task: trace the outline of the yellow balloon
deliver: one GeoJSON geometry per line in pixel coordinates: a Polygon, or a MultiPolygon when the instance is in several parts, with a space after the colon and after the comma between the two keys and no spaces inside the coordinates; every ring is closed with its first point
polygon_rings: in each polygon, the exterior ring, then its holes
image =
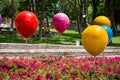
{"type": "Polygon", "coordinates": [[[87,52],[94,56],[96,56],[100,54],[106,47],[108,42],[108,35],[106,31],[105,32],[105,28],[104,30],[101,26],[97,25],[92,25],[90,26],[89,26],[83,31],[82,36],[82,41],[83,45],[87,52]]]}
{"type": "Polygon", "coordinates": [[[93,25],[105,25],[111,27],[111,21],[109,20],[110,19],[105,16],[99,16],[95,18],[93,22],[93,25]]]}

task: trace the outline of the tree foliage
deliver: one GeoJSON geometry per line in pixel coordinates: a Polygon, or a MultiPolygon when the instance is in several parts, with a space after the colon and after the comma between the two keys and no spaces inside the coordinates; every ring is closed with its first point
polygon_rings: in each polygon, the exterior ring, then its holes
{"type": "Polygon", "coordinates": [[[11,5],[9,0],[1,0],[0,3],[0,12],[4,18],[5,15],[7,17],[11,17],[11,5]]]}
{"type": "MultiPolygon", "coordinates": [[[[69,16],[71,23],[72,23],[76,24],[78,28],[77,30],[80,32],[80,27],[82,26],[87,27],[88,23],[91,24],[94,18],[100,15],[104,15],[110,18],[112,22],[113,25],[115,22],[115,26],[116,25],[120,23],[120,7],[119,3],[120,5],[120,0],[14,0],[16,12],[16,14],[21,11],[26,10],[33,10],[30,8],[35,7],[35,12],[39,19],[40,25],[38,25],[43,27],[43,21],[46,20],[47,20],[48,23],[52,23],[51,22],[53,15],[59,12],[63,12],[69,16]],[[86,17],[85,18],[83,17],[84,13],[86,17]],[[32,2],[35,1],[35,3],[32,2]]],[[[11,10],[11,1],[13,0],[0,0],[0,13],[2,13],[4,17],[5,16],[11,17],[12,16],[11,13],[12,13],[11,10]]]]}

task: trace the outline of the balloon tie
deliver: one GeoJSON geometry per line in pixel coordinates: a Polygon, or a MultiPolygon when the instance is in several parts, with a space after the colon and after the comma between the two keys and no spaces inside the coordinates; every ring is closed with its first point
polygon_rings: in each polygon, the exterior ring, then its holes
{"type": "Polygon", "coordinates": [[[96,56],[94,56],[94,75],[96,71],[96,56]]]}
{"type": "MultiPolygon", "coordinates": [[[[60,43],[61,44],[60,47],[60,54],[62,51],[62,43],[61,45],[62,41],[62,33],[59,33],[60,43]]],[[[63,57],[60,55],[59,55],[59,56],[63,57]]]]}
{"type": "Polygon", "coordinates": [[[26,52],[29,53],[30,51],[28,43],[28,39],[26,37],[26,52]]]}

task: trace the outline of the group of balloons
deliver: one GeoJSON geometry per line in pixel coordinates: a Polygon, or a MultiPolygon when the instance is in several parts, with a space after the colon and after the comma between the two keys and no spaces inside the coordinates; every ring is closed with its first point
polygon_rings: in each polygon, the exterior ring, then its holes
{"type": "MultiPolygon", "coordinates": [[[[19,13],[18,13],[16,17],[15,18],[15,25],[18,32],[20,34],[25,38],[27,39],[28,38],[34,34],[38,26],[38,19],[36,15],[32,12],[28,11],[23,11],[19,13]]],[[[69,19],[67,15],[63,13],[58,13],[54,15],[53,18],[52,22],[54,26],[55,29],[60,33],[62,33],[68,28],[69,24],[69,19]]]]}
{"type": "MultiPolygon", "coordinates": [[[[83,32],[82,35],[82,42],[84,47],[87,51],[89,53],[94,56],[100,55],[99,54],[106,48],[107,44],[109,44],[111,42],[113,34],[111,27],[111,23],[109,19],[105,16],[99,16],[95,18],[93,22],[93,25],[88,26],[83,32]]],[[[23,11],[19,13],[18,13],[15,18],[15,25],[17,30],[19,34],[23,36],[23,37],[27,39],[28,38],[34,34],[38,26],[38,20],[37,16],[32,12],[30,11],[23,11]]],[[[66,14],[62,13],[58,13],[53,16],[52,23],[54,27],[59,33],[63,33],[69,26],[70,21],[68,16],[66,14]]],[[[2,21],[2,17],[0,14],[0,24],[2,21]]]]}
{"type": "Polygon", "coordinates": [[[94,57],[98,55],[106,48],[107,44],[109,44],[111,42],[113,35],[113,33],[111,27],[111,21],[105,16],[99,16],[95,18],[93,22],[93,25],[88,26],[83,32],[82,35],[82,42],[84,47],[87,51],[89,53],[94,56],[94,57]]]}

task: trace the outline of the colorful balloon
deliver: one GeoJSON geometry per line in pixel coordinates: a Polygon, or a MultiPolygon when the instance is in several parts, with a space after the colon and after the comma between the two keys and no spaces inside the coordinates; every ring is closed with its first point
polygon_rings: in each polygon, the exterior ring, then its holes
{"type": "Polygon", "coordinates": [[[111,21],[109,20],[110,19],[105,16],[99,16],[95,18],[93,22],[93,25],[106,25],[110,27],[111,27],[111,21]]]}
{"type": "Polygon", "coordinates": [[[2,15],[0,13],[0,25],[2,22],[2,15]]]}
{"type": "Polygon", "coordinates": [[[106,30],[105,32],[105,28],[104,30],[101,26],[97,25],[92,25],[90,26],[89,26],[83,31],[82,36],[82,41],[83,45],[87,52],[94,56],[96,56],[100,54],[106,47],[108,40],[108,36],[106,30]]]}
{"type": "Polygon", "coordinates": [[[105,25],[102,25],[102,26],[106,31],[108,35],[108,45],[111,41],[113,36],[113,32],[111,28],[105,25]]]}
{"type": "Polygon", "coordinates": [[[58,13],[54,15],[52,22],[54,26],[54,27],[59,33],[63,33],[69,26],[70,20],[69,22],[69,18],[66,14],[62,13],[58,13]]]}
{"type": "Polygon", "coordinates": [[[15,25],[18,32],[18,33],[22,35],[23,37],[28,38],[33,35],[36,30],[38,26],[38,19],[36,15],[32,12],[28,11],[23,11],[18,14],[17,15],[15,18],[15,25]]]}

